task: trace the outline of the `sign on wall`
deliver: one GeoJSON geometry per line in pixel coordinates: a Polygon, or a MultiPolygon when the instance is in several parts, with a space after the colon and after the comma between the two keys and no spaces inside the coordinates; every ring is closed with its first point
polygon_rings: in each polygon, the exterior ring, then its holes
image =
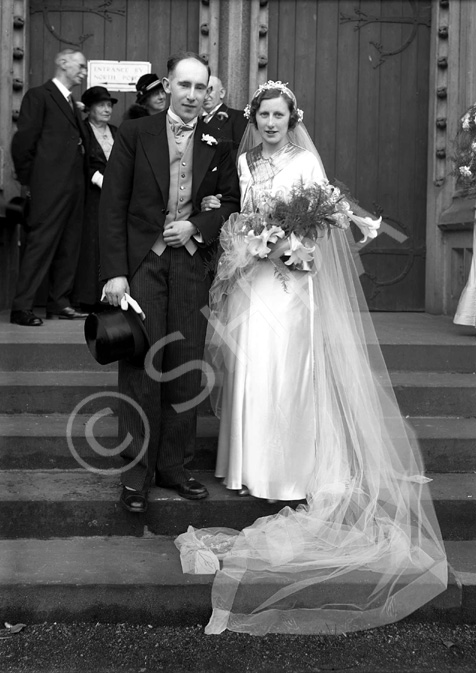
{"type": "Polygon", "coordinates": [[[136,91],[135,85],[140,76],[151,72],[151,63],[139,61],[120,61],[98,60],[90,60],[88,63],[88,73],[87,84],[88,88],[94,86],[103,86],[112,91],[121,92],[136,91]]]}

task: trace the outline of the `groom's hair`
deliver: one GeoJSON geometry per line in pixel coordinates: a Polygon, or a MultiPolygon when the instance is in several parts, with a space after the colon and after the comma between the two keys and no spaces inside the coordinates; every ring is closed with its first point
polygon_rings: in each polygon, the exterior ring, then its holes
{"type": "Polygon", "coordinates": [[[188,59],[194,59],[203,64],[207,69],[208,73],[208,77],[210,77],[211,73],[210,67],[205,59],[197,53],[189,51],[181,51],[169,56],[167,63],[167,74],[169,75],[174,72],[176,67],[180,61],[188,59]]]}

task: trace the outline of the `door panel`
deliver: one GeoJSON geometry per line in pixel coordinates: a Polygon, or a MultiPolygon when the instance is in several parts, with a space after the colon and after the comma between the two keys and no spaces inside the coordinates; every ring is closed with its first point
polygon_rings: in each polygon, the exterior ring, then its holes
{"type": "Polygon", "coordinates": [[[378,238],[357,250],[357,263],[370,307],[374,310],[424,310],[427,133],[431,4],[424,0],[297,0],[276,0],[269,3],[269,78],[288,82],[297,95],[299,105],[304,111],[304,121],[321,155],[330,180],[337,178],[346,184],[364,208],[383,217],[385,223],[378,238]]]}

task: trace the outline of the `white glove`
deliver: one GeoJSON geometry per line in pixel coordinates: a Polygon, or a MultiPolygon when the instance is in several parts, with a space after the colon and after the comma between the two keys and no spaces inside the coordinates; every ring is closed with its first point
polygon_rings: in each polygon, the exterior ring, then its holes
{"type": "Polygon", "coordinates": [[[129,305],[136,313],[140,315],[141,319],[143,320],[145,319],[145,315],[138,303],[138,302],[131,297],[126,292],[121,300],[121,310],[128,310],[129,305]]]}

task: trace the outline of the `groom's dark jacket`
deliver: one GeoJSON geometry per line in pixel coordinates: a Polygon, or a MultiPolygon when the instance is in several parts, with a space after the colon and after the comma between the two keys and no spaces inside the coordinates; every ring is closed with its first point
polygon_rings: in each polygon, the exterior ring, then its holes
{"type": "MultiPolygon", "coordinates": [[[[166,111],[155,115],[125,122],[120,126],[106,170],[101,197],[99,217],[100,263],[102,280],[120,276],[132,277],[163,229],[169,194],[170,168],[169,152],[166,128],[166,111]]],[[[205,259],[216,242],[222,225],[230,214],[239,210],[239,184],[235,166],[226,143],[209,143],[201,136],[210,134],[210,129],[198,118],[193,143],[192,215],[187,219],[195,225],[203,237],[203,243],[198,243],[198,252],[205,259]],[[199,211],[203,196],[222,194],[221,208],[204,212],[199,211]]]]}

